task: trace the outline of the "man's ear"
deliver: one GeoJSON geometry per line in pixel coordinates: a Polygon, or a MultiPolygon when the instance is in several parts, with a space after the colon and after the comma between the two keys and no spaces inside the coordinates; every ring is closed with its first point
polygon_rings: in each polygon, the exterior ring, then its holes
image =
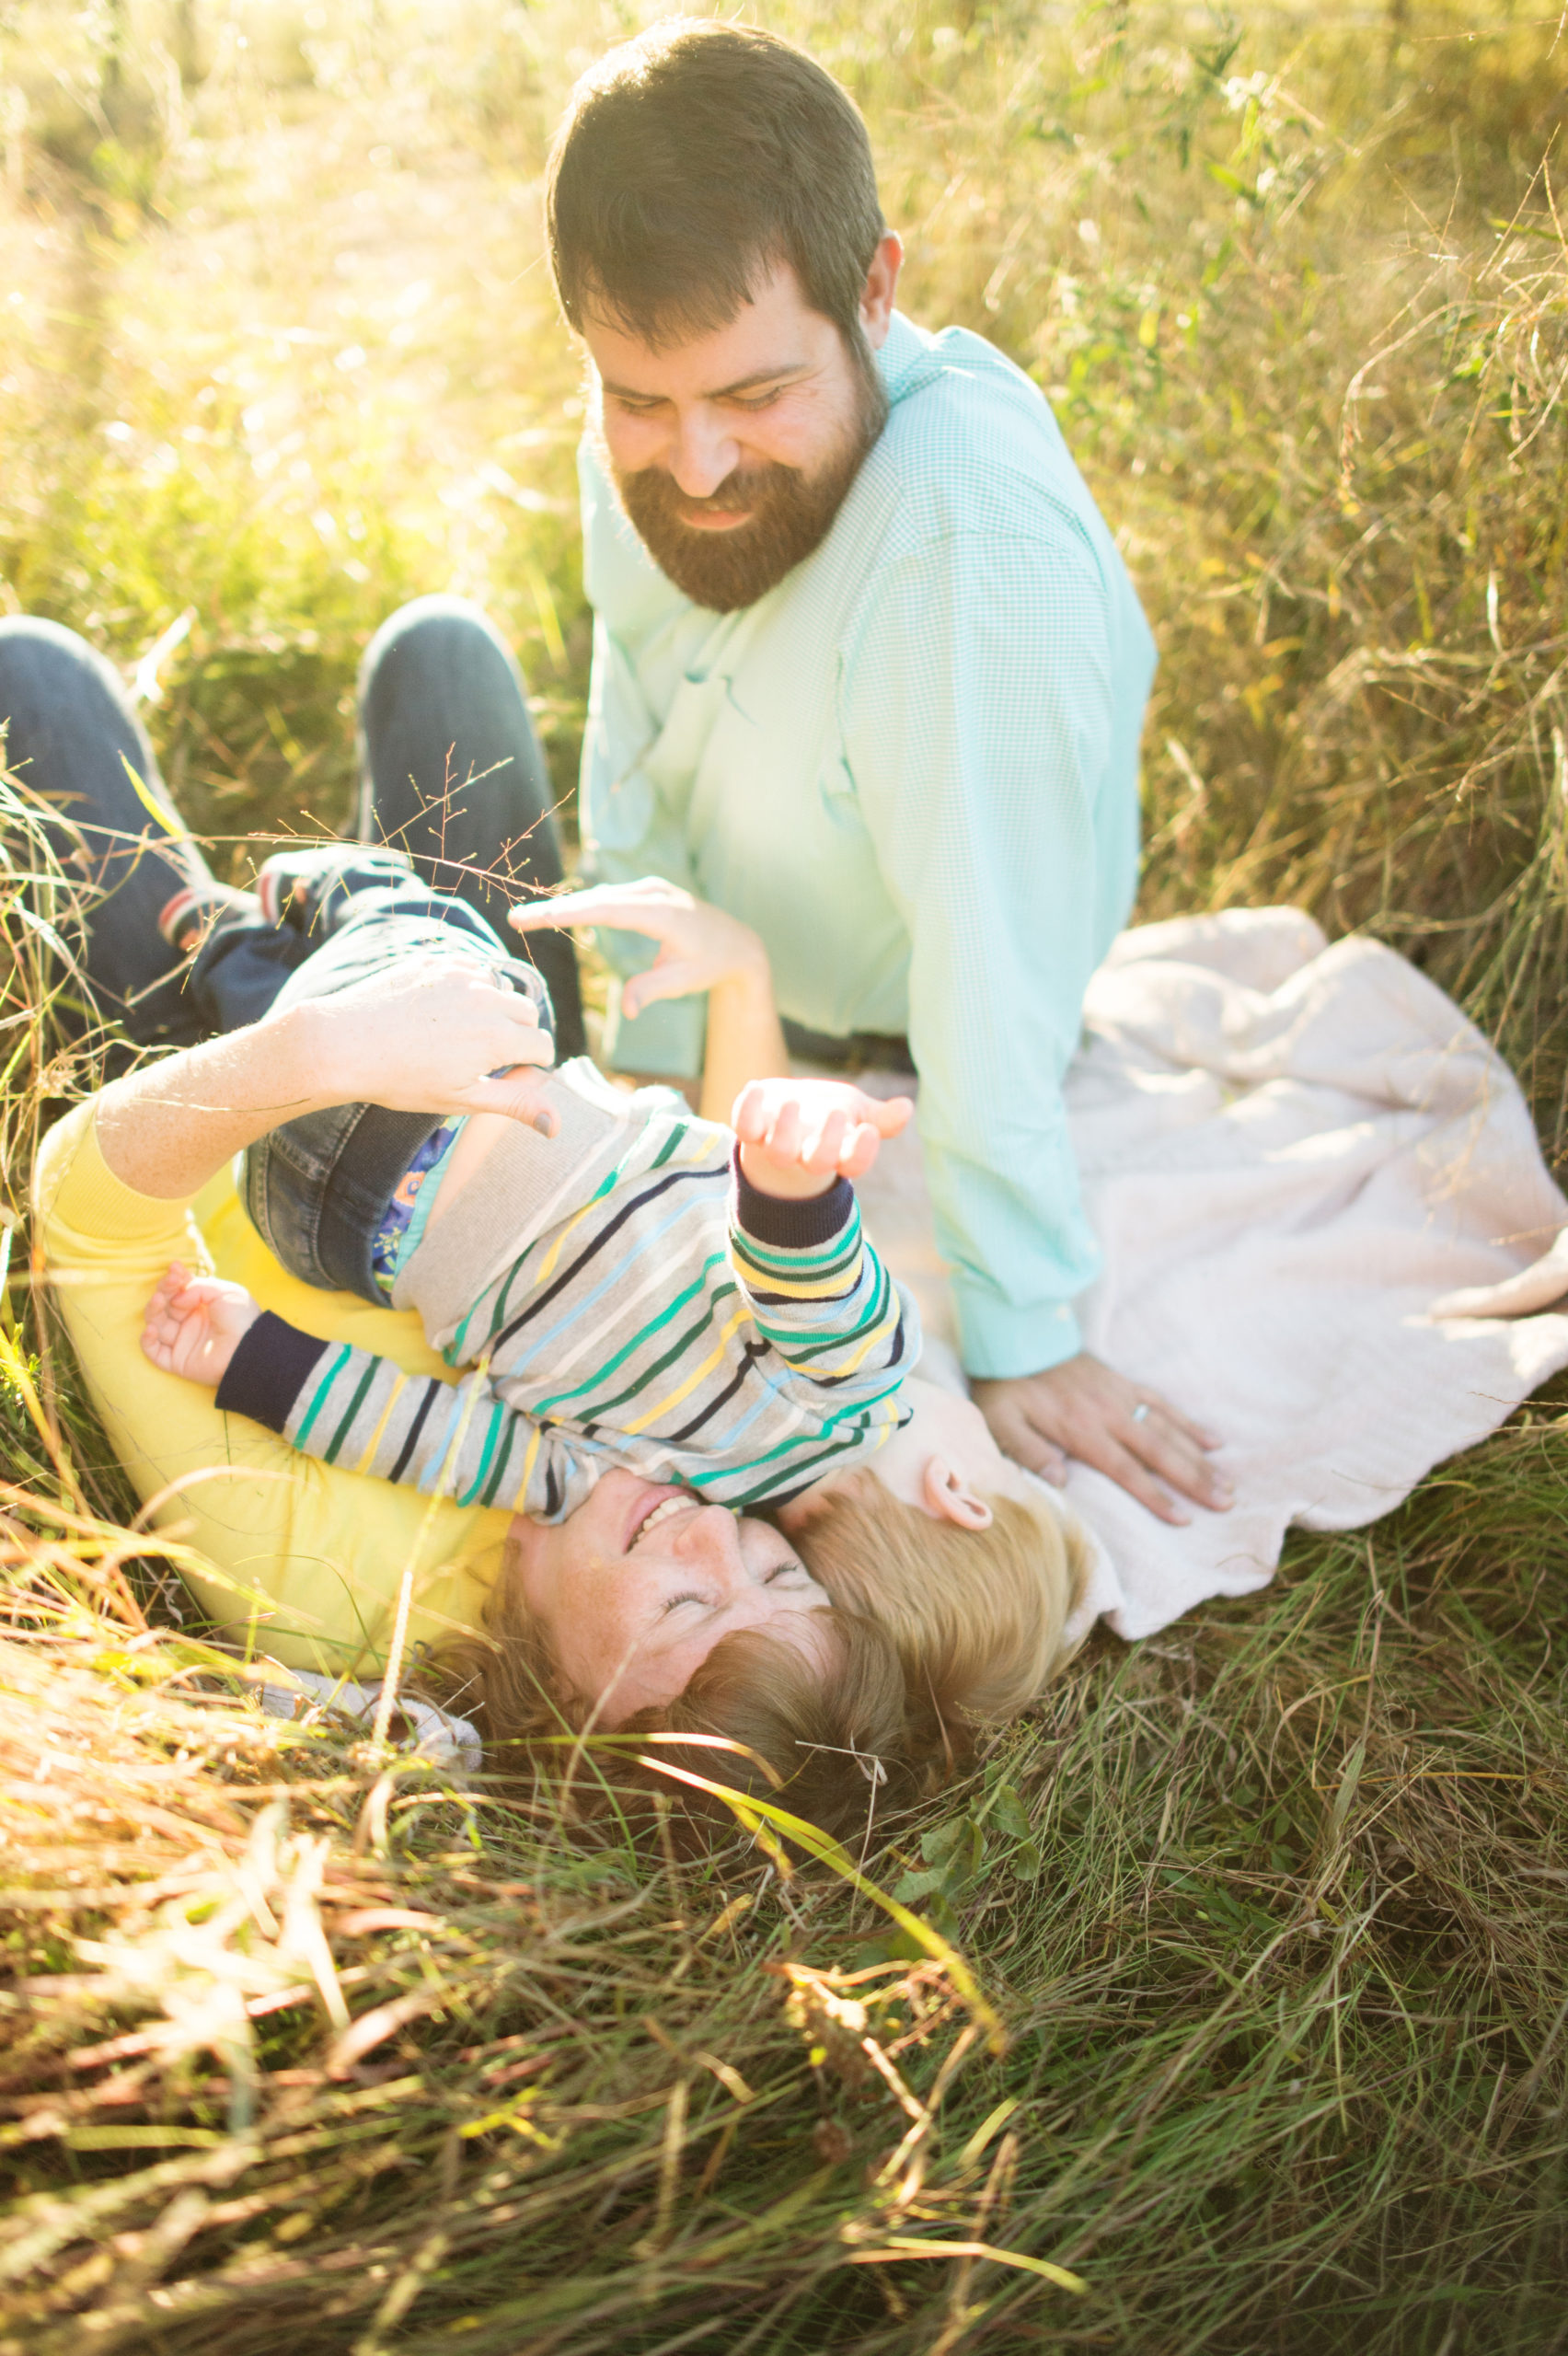
{"type": "Polygon", "coordinates": [[[934,1454],[927,1459],[922,1476],[922,1492],[928,1509],[935,1516],[974,1532],[989,1528],[994,1519],[991,1508],[943,1457],[934,1454]]]}
{"type": "Polygon", "coordinates": [[[880,349],[885,341],[893,315],[896,285],[903,258],[903,245],[897,234],[888,230],[882,237],[873,255],[859,305],[861,326],[872,349],[880,349]]]}

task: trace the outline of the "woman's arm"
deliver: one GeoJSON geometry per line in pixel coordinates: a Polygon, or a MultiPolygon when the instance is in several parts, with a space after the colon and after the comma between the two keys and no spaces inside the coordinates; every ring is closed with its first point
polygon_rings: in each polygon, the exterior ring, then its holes
{"type": "Polygon", "coordinates": [[[98,1138],[105,1163],[121,1183],[146,1197],[175,1201],[196,1194],[234,1154],[281,1125],[334,1104],[359,1102],[436,1114],[495,1111],[549,1128],[555,1117],[541,1102],[538,1066],[549,1064],[554,1050],[530,1000],[491,980],[485,967],[432,954],[319,1000],[305,1000],[252,1026],[146,1065],[105,1089],[96,1105],[98,1138]]]}
{"type": "Polygon", "coordinates": [[[770,968],[762,941],[749,927],[659,876],[628,884],[597,886],[551,900],[532,902],[513,909],[509,921],[519,932],[577,925],[645,933],[661,944],[654,964],[622,985],[622,1011],[630,1020],[656,1000],[706,993],[708,998],[707,1043],[699,1106],[703,1118],[728,1125],[739,1092],[753,1080],[787,1076],[790,1065],[772,990],[770,968]]]}
{"type": "Polygon", "coordinates": [[[186,1202],[137,1194],[106,1168],[89,1103],[51,1130],[39,1153],[35,1232],[41,1277],[62,1314],[111,1449],[172,1551],[170,1557],[216,1623],[250,1636],[259,1650],[301,1667],[373,1675],[387,1641],[404,1565],[414,1569],[413,1638],[432,1644],[478,1627],[486,1596],[499,1573],[508,1516],[428,1498],[300,1457],[271,1432],[217,1412],[212,1392],[157,1370],[140,1347],[146,1300],[171,1261],[210,1247],[219,1268],[296,1325],[394,1355],[411,1375],[441,1370],[414,1318],[308,1287],[276,1265],[240,1207],[225,1174],[202,1204],[200,1238],[186,1202]]]}
{"type": "Polygon", "coordinates": [[[324,1090],[316,1004],[303,1004],[271,1020],[144,1066],[104,1089],[95,1108],[99,1148],[112,1174],[137,1193],[159,1200],[183,1200],[196,1194],[234,1154],[280,1125],[340,1100],[324,1090]]]}

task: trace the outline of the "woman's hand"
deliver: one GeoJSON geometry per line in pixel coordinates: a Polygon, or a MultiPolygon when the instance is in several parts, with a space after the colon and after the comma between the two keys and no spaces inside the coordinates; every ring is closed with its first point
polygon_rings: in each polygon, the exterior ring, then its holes
{"type": "Polygon", "coordinates": [[[708,1019],[700,1109],[704,1118],[724,1122],[739,1090],[752,1080],[788,1072],[789,1057],[773,995],[771,974],[764,943],[756,933],[734,918],[661,877],[650,876],[627,885],[605,885],[515,907],[508,919],[518,931],[582,925],[643,933],[660,943],[653,964],[621,984],[620,1009],[628,1021],[659,1000],[707,993],[708,1019]]]}
{"type": "Polygon", "coordinates": [[[557,1117],[543,1101],[538,1068],[553,1063],[555,1048],[531,1000],[497,979],[484,960],[430,951],[329,997],[302,1001],[295,1011],[312,1019],[321,1044],[322,1067],[335,1092],[328,1101],[373,1103],[387,1109],[436,1114],[500,1113],[554,1135],[557,1117]]]}
{"type": "Polygon", "coordinates": [[[143,1352],[161,1369],[213,1389],[220,1384],[240,1340],[260,1314],[259,1306],[245,1287],[210,1275],[193,1275],[179,1262],[173,1263],[148,1304],[142,1341],[143,1352]]]}
{"type": "Polygon", "coordinates": [[[771,988],[767,955],[760,937],[739,920],[661,877],[650,876],[626,885],[604,885],[518,906],[510,912],[509,922],[518,931],[580,926],[640,932],[660,943],[653,965],[622,984],[620,1006],[629,1020],[658,1000],[705,993],[736,981],[771,988]]]}
{"type": "Polygon", "coordinates": [[[97,1132],[108,1167],[124,1184],[156,1200],[193,1195],[236,1153],[282,1124],[333,1105],[367,1101],[393,1109],[438,1114],[496,1112],[554,1135],[557,1118],[543,1099],[540,1068],[553,1061],[553,1044],[527,998],[499,984],[480,960],[426,953],[326,998],[303,999],[251,1025],[141,1067],[103,1090],[97,1105],[97,1132]]]}

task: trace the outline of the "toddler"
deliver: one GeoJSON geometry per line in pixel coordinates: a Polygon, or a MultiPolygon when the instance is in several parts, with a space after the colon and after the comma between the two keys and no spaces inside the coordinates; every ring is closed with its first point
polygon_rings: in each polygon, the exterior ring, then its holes
{"type": "MultiPolygon", "coordinates": [[[[918,1316],[863,1235],[852,1184],[914,1109],[828,1080],[753,1080],[735,1098],[732,1128],[696,1116],[672,1090],[616,1091],[584,1057],[541,1077],[534,1127],[493,1114],[444,1123],[352,1105],[280,1127],[246,1156],[247,1204],[276,1256],[300,1276],[415,1311],[460,1382],[408,1375],[388,1358],[305,1334],[258,1306],[241,1288],[173,1265],[150,1303],[143,1346],[159,1367],[216,1387],[219,1403],[335,1465],[553,1522],[571,1514],[612,1465],[663,1486],[644,1528],[689,1497],[775,1515],[803,1557],[831,1553],[852,1608],[870,1608],[875,1579],[855,1567],[866,1550],[929,1559],[950,1591],[945,1605],[910,1590],[901,1610],[911,1631],[962,1606],[961,1566],[1011,1587],[1002,1621],[1035,1640],[982,1643],[995,1666],[986,1707],[1017,1706],[1038,1690],[1067,1611],[1071,1549],[1055,1510],[997,1447],[971,1403],[907,1377],[919,1350],[918,1316]],[[868,1495],[883,1533],[866,1531],[868,1495]]],[[[263,907],[319,940],[278,1003],[362,978],[369,961],[434,949],[472,957],[488,944],[441,912],[398,906],[401,869],[391,860],[379,896],[331,850],[270,860],[259,880],[263,907]]],[[[542,982],[490,936],[486,961],[549,1014],[542,982]]]]}

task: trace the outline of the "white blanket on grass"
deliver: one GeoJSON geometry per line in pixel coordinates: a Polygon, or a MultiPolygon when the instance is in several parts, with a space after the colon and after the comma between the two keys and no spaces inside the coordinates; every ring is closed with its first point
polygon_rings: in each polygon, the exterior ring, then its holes
{"type": "MultiPolygon", "coordinates": [[[[1539,1259],[1568,1221],[1568,1203],[1547,1173],[1528,1107],[1508,1068],[1444,994],[1389,948],[1360,937],[1333,944],[1298,910],[1273,909],[1168,922],[1124,933],[1089,989],[1084,1040],[1066,1091],[1088,1213],[1103,1250],[1103,1275],[1078,1305],[1087,1348],[1224,1435],[1236,1505],[1177,1529],[1162,1525],[1104,1476],[1075,1465],[1066,1493],[1100,1545],[1087,1611],[1129,1639],[1151,1634],[1208,1598],[1251,1593],[1272,1578],[1286,1528],[1343,1529],[1370,1522],[1400,1502],[1431,1467],[1484,1437],[1568,1357],[1568,1316],[1548,1307],[1568,1291],[1568,1250],[1539,1259]],[[1462,1305],[1538,1314],[1433,1316],[1441,1295],[1513,1280],[1511,1293],[1462,1305]]],[[[952,1308],[935,1247],[917,1149],[906,1132],[861,1185],[869,1229],[918,1299],[930,1337],[926,1372],[954,1370],[952,1308]]]]}

